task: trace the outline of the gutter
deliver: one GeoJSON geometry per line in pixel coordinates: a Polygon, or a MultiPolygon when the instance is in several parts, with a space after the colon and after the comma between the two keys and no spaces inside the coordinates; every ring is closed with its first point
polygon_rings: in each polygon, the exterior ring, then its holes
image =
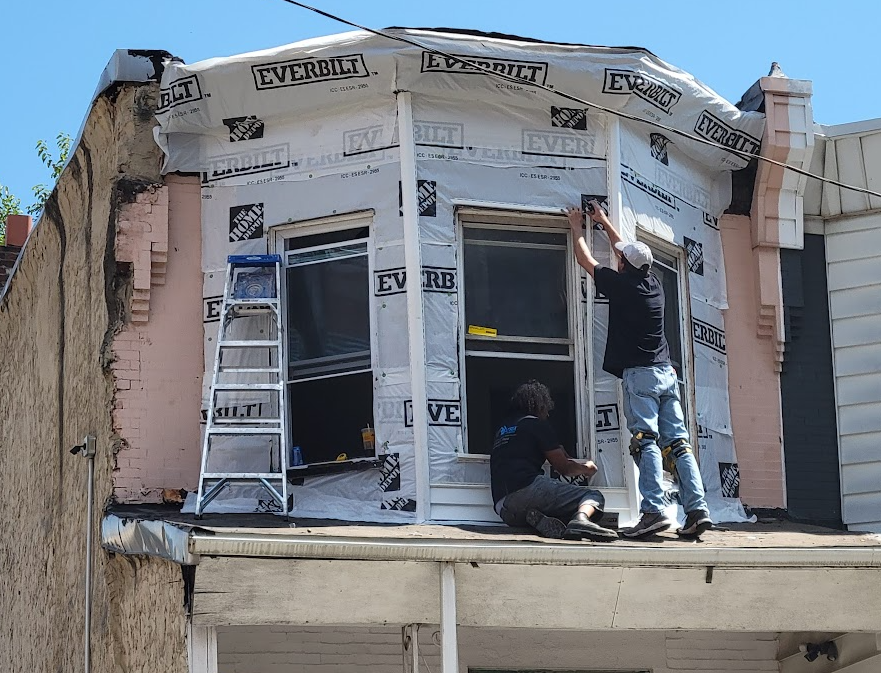
{"type": "Polygon", "coordinates": [[[655,567],[820,568],[881,568],[881,547],[767,548],[729,548],[698,545],[692,547],[628,546],[518,542],[497,543],[467,540],[418,540],[291,535],[268,535],[241,533],[209,533],[194,529],[189,536],[189,552],[195,556],[260,557],[302,559],[332,559],[362,561],[409,561],[498,564],[637,567],[642,566],[655,567]]]}
{"type": "Polygon", "coordinates": [[[642,545],[602,545],[544,542],[497,542],[481,540],[419,539],[309,535],[283,533],[271,534],[203,528],[159,520],[145,520],[108,514],[102,522],[102,546],[106,551],[127,555],[148,555],[185,565],[198,565],[202,556],[373,561],[470,563],[487,564],[682,568],[881,568],[881,546],[751,548],[715,547],[704,544],[685,546],[642,545]]]}

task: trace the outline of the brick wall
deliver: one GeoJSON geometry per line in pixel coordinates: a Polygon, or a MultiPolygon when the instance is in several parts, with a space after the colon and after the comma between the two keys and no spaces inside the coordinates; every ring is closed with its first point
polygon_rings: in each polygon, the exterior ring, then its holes
{"type": "Polygon", "coordinates": [[[199,419],[203,362],[202,347],[200,240],[200,190],[197,178],[169,177],[165,186],[148,189],[120,209],[116,247],[117,261],[126,264],[132,279],[132,291],[127,303],[130,320],[115,336],[112,347],[115,388],[113,422],[121,441],[114,470],[114,498],[120,502],[155,502],[180,497],[179,490],[195,490],[198,477],[200,450],[199,419]]]}
{"type": "Polygon", "coordinates": [[[729,395],[735,444],[741,477],[740,492],[743,503],[751,507],[776,508],[785,507],[779,377],[777,370],[777,346],[774,339],[759,336],[760,309],[749,218],[725,214],[720,221],[726,272],[729,309],[724,313],[729,369],[729,395]]]}
{"type": "MultiPolygon", "coordinates": [[[[705,672],[774,673],[778,671],[776,634],[666,632],[590,632],[459,628],[460,672],[469,668],[552,669],[639,671],[650,670],[654,673],[670,673],[684,670],[705,672]]],[[[223,673],[401,673],[403,666],[400,628],[332,628],[268,627],[227,627],[218,631],[218,672],[223,673]]],[[[436,626],[424,625],[420,628],[419,649],[424,656],[419,669],[425,673],[441,673],[436,626]]]]}

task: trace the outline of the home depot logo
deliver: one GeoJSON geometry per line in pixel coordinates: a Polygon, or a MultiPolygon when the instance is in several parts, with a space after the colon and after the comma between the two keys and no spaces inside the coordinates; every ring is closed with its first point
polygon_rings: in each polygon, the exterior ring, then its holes
{"type": "Polygon", "coordinates": [[[257,91],[330,81],[370,77],[371,73],[367,69],[362,53],[335,57],[293,59],[285,61],[250,66],[257,91]]]}
{"type": "Polygon", "coordinates": [[[252,115],[252,116],[239,117],[224,119],[221,121],[229,130],[229,138],[230,142],[236,142],[263,138],[265,126],[263,121],[252,115]]]}
{"type": "Polygon", "coordinates": [[[682,95],[680,91],[665,83],[648,75],[631,70],[606,68],[603,86],[603,93],[619,95],[625,95],[634,94],[656,108],[668,114],[672,114],[671,110],[679,101],[682,95]]]}
{"type": "Polygon", "coordinates": [[[156,112],[160,114],[180,105],[200,100],[203,98],[199,82],[196,76],[193,75],[170,82],[167,87],[160,88],[159,99],[159,105],[156,112]]]}
{"type": "Polygon", "coordinates": [[[390,453],[383,456],[379,456],[383,461],[380,467],[380,478],[379,487],[382,492],[388,492],[399,491],[401,486],[401,474],[399,457],[399,453],[390,453]]]}
{"type": "Polygon", "coordinates": [[[389,510],[411,512],[416,512],[416,500],[409,498],[393,498],[389,500],[382,501],[380,507],[381,510],[389,510]]]}
{"type": "Polygon", "coordinates": [[[414,122],[414,138],[415,144],[420,146],[441,147],[460,149],[464,149],[464,126],[460,123],[428,121],[418,121],[414,122]]]}
{"type": "Polygon", "coordinates": [[[263,148],[248,151],[222,155],[207,158],[207,169],[202,175],[203,184],[234,177],[250,175],[291,168],[290,149],[288,144],[280,144],[263,148]]]}
{"type": "MultiPolygon", "coordinates": [[[[435,399],[427,401],[428,421],[429,426],[440,426],[457,427],[461,425],[461,405],[459,400],[441,400],[435,399]]],[[[404,404],[404,427],[413,427],[413,411],[412,400],[407,400],[404,404]]]]}
{"type": "Polygon", "coordinates": [[[423,51],[421,72],[425,73],[434,72],[439,72],[463,74],[477,74],[484,73],[488,70],[518,79],[527,84],[546,84],[548,69],[548,63],[492,58],[478,58],[461,55],[441,55],[433,52],[423,51]]]}
{"type": "Polygon", "coordinates": [[[605,405],[597,405],[596,408],[595,428],[597,432],[616,431],[620,429],[620,424],[617,404],[607,404],[605,405]]]}
{"type": "Polygon", "coordinates": [[[436,217],[437,193],[436,181],[418,180],[417,183],[418,209],[418,215],[426,217],[436,217]]]}
{"type": "Polygon", "coordinates": [[[591,134],[576,134],[570,131],[535,130],[523,129],[522,134],[522,151],[524,155],[532,155],[589,158],[595,156],[596,137],[591,134]]]}
{"type": "Polygon", "coordinates": [[[689,271],[697,275],[704,276],[704,260],[702,248],[702,244],[687,237],[684,237],[684,245],[687,256],[687,264],[689,271]]]}
{"type": "Polygon", "coordinates": [[[739,486],[740,482],[739,467],[737,463],[727,463],[719,462],[719,468],[722,496],[726,498],[739,498],[739,486]]]}
{"type": "Polygon", "coordinates": [[[658,133],[650,133],[650,145],[652,157],[666,166],[669,165],[669,161],[667,145],[671,142],[669,139],[663,135],[658,133]]]}
{"type": "MultiPolygon", "coordinates": [[[[456,268],[422,266],[422,288],[424,292],[445,293],[457,292],[456,268]]],[[[397,268],[374,272],[374,296],[387,296],[406,292],[406,270],[401,267],[397,268]]]]}
{"type": "Polygon", "coordinates": [[[229,219],[229,242],[233,243],[242,241],[262,238],[264,226],[264,203],[251,204],[231,207],[229,219]]]}
{"type": "Polygon", "coordinates": [[[725,335],[723,331],[710,324],[692,317],[693,337],[694,341],[722,354],[726,354],[726,350],[725,335]]]}
{"type": "Polygon", "coordinates": [[[735,129],[706,110],[703,110],[695,125],[694,130],[701,137],[737,151],[757,154],[760,149],[760,140],[742,131],[735,129]]]}
{"type": "Polygon", "coordinates": [[[587,130],[588,109],[576,109],[551,106],[551,123],[552,127],[565,128],[575,130],[587,130]]]}

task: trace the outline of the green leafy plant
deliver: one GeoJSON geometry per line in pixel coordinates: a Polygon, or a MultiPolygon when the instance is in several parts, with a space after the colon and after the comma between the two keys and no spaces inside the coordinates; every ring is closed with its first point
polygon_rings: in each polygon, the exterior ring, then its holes
{"type": "MultiPolygon", "coordinates": [[[[72,137],[63,132],[56,135],[56,144],[58,152],[58,159],[54,158],[46,141],[38,140],[36,147],[37,154],[50,171],[53,184],[60,175],[67,160],[72,142],[72,137]]],[[[26,209],[28,213],[36,218],[40,215],[52,190],[45,184],[37,184],[32,189],[36,201],[26,209]]]]}
{"type": "Polygon", "coordinates": [[[19,214],[21,211],[21,204],[20,200],[12,194],[6,186],[0,185],[0,244],[5,245],[6,231],[6,219],[8,215],[19,214]]]}

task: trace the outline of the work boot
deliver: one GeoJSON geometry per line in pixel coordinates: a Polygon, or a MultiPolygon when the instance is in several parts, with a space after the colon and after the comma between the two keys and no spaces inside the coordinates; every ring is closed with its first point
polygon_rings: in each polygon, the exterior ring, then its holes
{"type": "Polygon", "coordinates": [[[583,512],[578,512],[566,527],[564,536],[568,539],[586,539],[597,542],[610,542],[618,539],[618,535],[616,531],[605,528],[594,522],[583,512]]]}
{"type": "Polygon", "coordinates": [[[701,509],[697,509],[687,513],[685,523],[682,528],[677,530],[678,535],[684,537],[692,537],[697,538],[704,532],[712,528],[713,523],[708,512],[701,509]]]}
{"type": "Polygon", "coordinates": [[[537,510],[532,509],[527,512],[526,519],[528,524],[538,532],[540,536],[555,539],[562,539],[567,526],[560,520],[552,517],[546,516],[537,510]]]}
{"type": "Polygon", "coordinates": [[[662,511],[655,513],[643,513],[637,524],[631,527],[618,530],[619,534],[626,538],[635,539],[644,537],[664,531],[670,528],[673,524],[662,511]]]}

